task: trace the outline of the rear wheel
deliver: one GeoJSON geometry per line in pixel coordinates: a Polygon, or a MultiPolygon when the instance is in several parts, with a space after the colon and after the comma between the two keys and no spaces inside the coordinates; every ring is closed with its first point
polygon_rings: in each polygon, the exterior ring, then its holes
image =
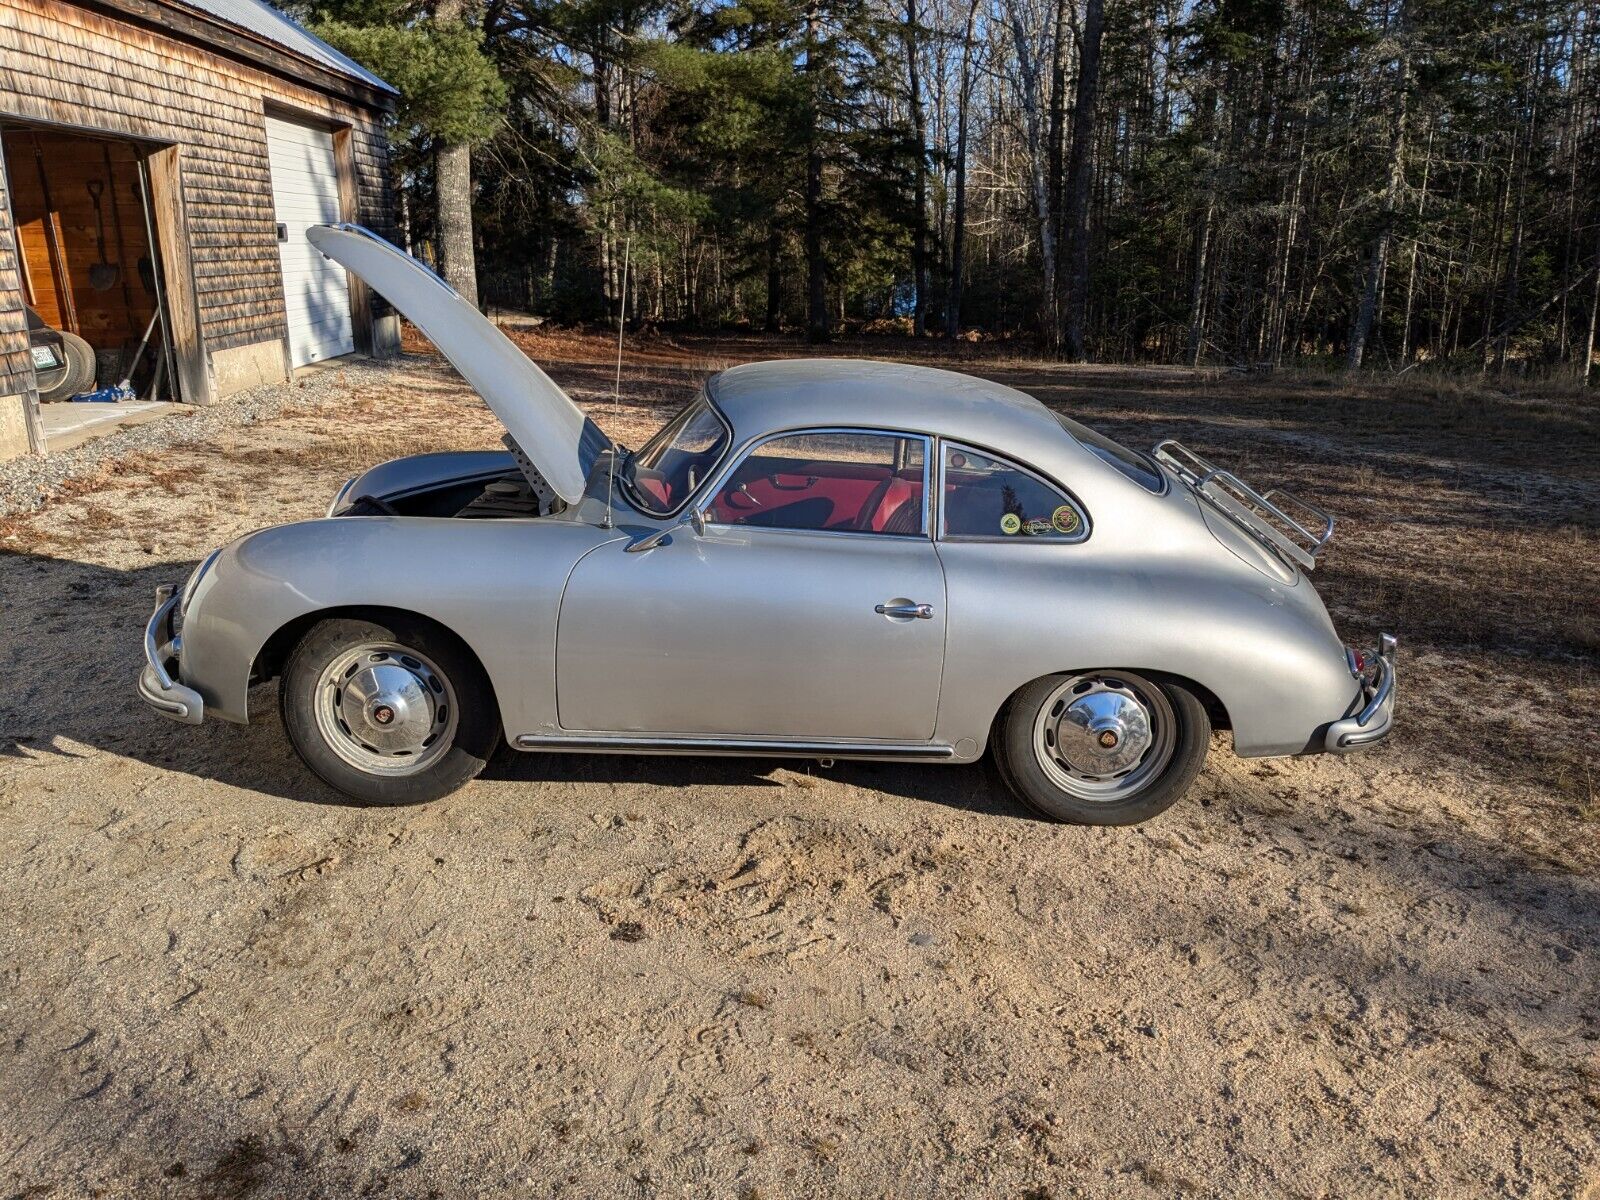
{"type": "Polygon", "coordinates": [[[397,805],[426,802],[449,794],[479,775],[498,742],[500,728],[490,685],[479,664],[457,639],[425,621],[396,619],[382,622],[332,618],[311,628],[292,653],[283,671],[279,705],[288,737],[305,764],[328,784],[365,805],[397,805]]]}
{"type": "Polygon", "coordinates": [[[1202,702],[1183,685],[1124,671],[1104,670],[1045,677],[1016,692],[1001,714],[995,747],[997,764],[1008,785],[1028,805],[1046,816],[1078,824],[1119,825],[1138,823],[1163,812],[1185,793],[1204,763],[1211,725],[1202,702]]]}

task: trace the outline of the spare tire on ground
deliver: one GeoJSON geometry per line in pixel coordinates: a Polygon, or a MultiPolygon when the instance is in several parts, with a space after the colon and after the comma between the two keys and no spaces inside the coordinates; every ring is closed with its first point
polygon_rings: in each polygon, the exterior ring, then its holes
{"type": "Polygon", "coordinates": [[[66,370],[52,383],[47,387],[44,380],[40,381],[40,401],[66,400],[75,395],[94,390],[97,365],[94,350],[83,338],[69,332],[59,331],[63,342],[62,348],[67,361],[66,370]]]}

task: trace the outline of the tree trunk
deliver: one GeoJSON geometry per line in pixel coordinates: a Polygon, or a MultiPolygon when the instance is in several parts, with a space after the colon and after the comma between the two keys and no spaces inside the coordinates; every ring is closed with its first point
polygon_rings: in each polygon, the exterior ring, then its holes
{"type": "MultiPolygon", "coordinates": [[[[1053,265],[1058,293],[1062,280],[1061,252],[1063,245],[1063,224],[1062,219],[1066,170],[1066,103],[1067,89],[1066,66],[1069,24],[1076,18],[1075,10],[1069,20],[1068,8],[1070,0],[1055,0],[1049,94],[1047,181],[1050,209],[1054,219],[1053,242],[1057,258],[1053,265]]],[[[1053,298],[1058,323],[1060,319],[1060,294],[1053,298]]]]}
{"type": "Polygon", "coordinates": [[[926,122],[922,99],[918,51],[918,17],[917,0],[906,0],[907,25],[904,39],[908,62],[909,101],[916,145],[916,161],[914,165],[914,214],[912,248],[911,252],[914,294],[913,332],[918,339],[925,334],[929,283],[927,259],[927,179],[926,122]]]}
{"type": "MultiPolygon", "coordinates": [[[[1192,368],[1199,365],[1205,341],[1205,297],[1207,273],[1209,269],[1212,232],[1217,201],[1215,183],[1211,176],[1215,165],[1207,160],[1203,172],[1203,203],[1200,223],[1195,235],[1191,270],[1190,309],[1185,357],[1186,364],[1192,368]]],[[[1214,142],[1217,94],[1214,85],[1206,88],[1199,117],[1203,124],[1202,143],[1214,142]]]]}
{"type": "Polygon", "coordinates": [[[769,333],[779,332],[781,309],[781,234],[777,222],[769,222],[766,249],[766,292],[764,330],[769,333]]]}
{"type": "Polygon", "coordinates": [[[971,97],[971,56],[973,32],[978,0],[973,0],[968,12],[963,43],[957,117],[957,139],[951,243],[950,283],[946,309],[946,333],[952,339],[960,334],[966,227],[966,179],[968,132],[968,109],[971,97]]]}
{"type": "MultiPolygon", "coordinates": [[[[1402,339],[1399,360],[1403,365],[1409,365],[1411,353],[1411,341],[1415,286],[1419,253],[1419,239],[1414,235],[1411,240],[1411,249],[1408,270],[1404,316],[1402,326],[1402,339]]],[[[1434,132],[1430,125],[1422,179],[1417,209],[1417,217],[1419,225],[1424,214],[1431,173],[1434,132]]]]}
{"type": "Polygon", "coordinates": [[[1597,233],[1595,264],[1595,279],[1591,294],[1591,300],[1585,352],[1582,362],[1581,384],[1585,387],[1590,387],[1594,373],[1593,364],[1596,346],[1597,321],[1600,321],[1600,233],[1597,233]]]}
{"type": "Polygon", "coordinates": [[[407,254],[414,254],[412,239],[412,228],[409,195],[409,189],[402,183],[399,189],[398,199],[399,203],[398,216],[401,245],[407,254]]]}
{"type": "Polygon", "coordinates": [[[1067,289],[1065,350],[1068,361],[1086,361],[1085,331],[1087,323],[1089,274],[1089,220],[1101,42],[1104,0],[1086,0],[1073,121],[1073,138],[1068,167],[1065,219],[1067,251],[1067,289]]]}
{"type": "Polygon", "coordinates": [[[1038,55],[1032,41],[1029,10],[1014,1],[1005,6],[1012,35],[1028,151],[1029,184],[1039,238],[1043,283],[1039,318],[1042,337],[1052,351],[1061,343],[1057,303],[1055,215],[1048,172],[1048,129],[1038,55]]]}
{"type": "Polygon", "coordinates": [[[809,0],[806,11],[806,54],[808,142],[804,198],[805,212],[805,246],[808,282],[807,328],[808,340],[815,343],[829,340],[831,330],[826,301],[826,265],[823,247],[822,224],[823,163],[820,122],[818,45],[820,32],[820,14],[817,0],[809,0]]]}
{"type": "MultiPolygon", "coordinates": [[[[464,143],[438,146],[435,152],[435,174],[439,251],[443,278],[470,303],[477,305],[477,287],[473,230],[471,158],[470,147],[464,143]]],[[[435,0],[434,19],[441,24],[461,23],[466,17],[466,0],[435,0]]]]}
{"type": "Polygon", "coordinates": [[[1360,369],[1377,313],[1379,290],[1386,271],[1388,252],[1393,233],[1400,194],[1404,184],[1404,160],[1409,97],[1410,72],[1409,53],[1406,45],[1405,12],[1403,6],[1399,17],[1401,46],[1396,71],[1396,94],[1394,104],[1394,121],[1389,154],[1389,171],[1383,196],[1379,226],[1373,239],[1361,298],[1351,332],[1345,368],[1351,372],[1360,369]]]}

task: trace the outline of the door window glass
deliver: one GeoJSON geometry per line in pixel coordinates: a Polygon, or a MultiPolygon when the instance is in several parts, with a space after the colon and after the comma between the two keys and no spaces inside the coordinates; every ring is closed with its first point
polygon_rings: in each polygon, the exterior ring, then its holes
{"type": "Polygon", "coordinates": [[[1005,460],[949,442],[944,446],[943,497],[943,536],[950,538],[1009,538],[1037,540],[1079,541],[1087,535],[1087,522],[1081,510],[1069,497],[1031,472],[1005,460]]]}
{"type": "Polygon", "coordinates": [[[925,444],[922,438],[862,432],[809,432],[782,436],[758,445],[729,476],[710,505],[709,518],[717,523],[782,529],[919,536],[924,533],[925,444]]]}

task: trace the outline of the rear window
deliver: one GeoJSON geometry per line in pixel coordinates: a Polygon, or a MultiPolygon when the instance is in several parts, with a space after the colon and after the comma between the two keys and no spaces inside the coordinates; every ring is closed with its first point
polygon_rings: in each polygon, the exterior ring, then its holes
{"type": "Polygon", "coordinates": [[[1166,478],[1150,457],[1134,451],[1064,415],[1056,413],[1056,419],[1070,435],[1092,453],[1150,492],[1159,494],[1166,490],[1166,478]]]}

